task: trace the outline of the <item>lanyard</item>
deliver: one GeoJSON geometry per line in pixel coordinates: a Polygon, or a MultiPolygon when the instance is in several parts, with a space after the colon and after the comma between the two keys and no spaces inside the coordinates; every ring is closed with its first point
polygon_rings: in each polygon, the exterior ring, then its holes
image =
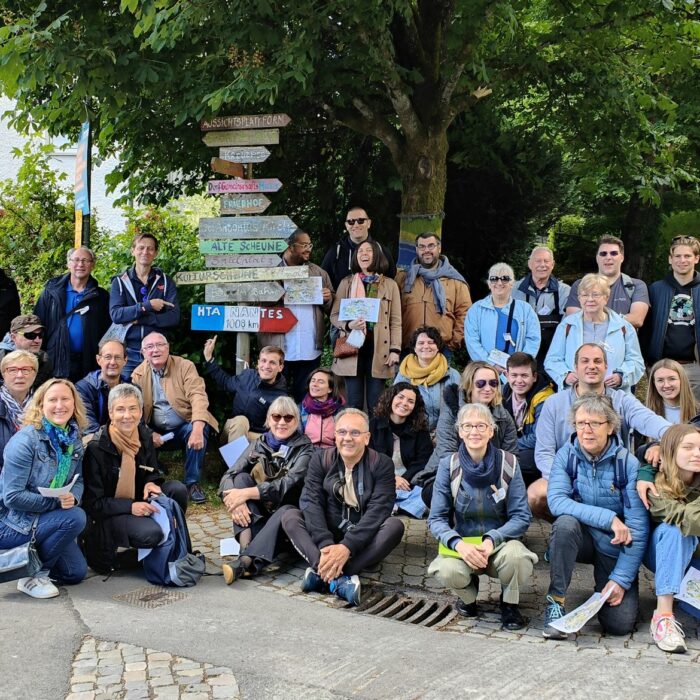
{"type": "Polygon", "coordinates": [[[508,315],[505,336],[505,341],[504,352],[508,353],[509,345],[513,344],[513,349],[515,346],[510,339],[511,338],[510,333],[512,325],[515,305],[515,300],[513,299],[511,303],[508,315]]]}

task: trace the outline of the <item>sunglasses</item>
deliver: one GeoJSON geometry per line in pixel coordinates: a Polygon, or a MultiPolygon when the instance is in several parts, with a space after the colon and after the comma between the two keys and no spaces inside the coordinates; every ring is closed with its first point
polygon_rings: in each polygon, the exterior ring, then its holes
{"type": "Polygon", "coordinates": [[[346,219],[346,224],[350,225],[351,226],[356,224],[363,225],[369,219],[365,218],[360,217],[362,218],[352,218],[346,219]]]}
{"type": "Polygon", "coordinates": [[[289,424],[295,420],[295,416],[290,414],[271,414],[270,417],[272,421],[277,422],[283,421],[289,424]]]}
{"type": "Polygon", "coordinates": [[[489,282],[494,283],[498,282],[499,281],[503,283],[508,283],[512,281],[512,277],[506,275],[504,276],[490,276],[489,278],[489,282]]]}
{"type": "Polygon", "coordinates": [[[44,335],[43,331],[19,331],[19,334],[28,340],[32,341],[36,339],[43,339],[44,335]]]}
{"type": "Polygon", "coordinates": [[[602,257],[606,257],[608,256],[612,257],[616,257],[620,255],[620,251],[614,250],[612,251],[602,251],[598,252],[598,256],[602,257]]]}
{"type": "Polygon", "coordinates": [[[497,388],[499,385],[499,380],[495,379],[489,380],[485,380],[481,379],[479,380],[475,380],[474,383],[475,387],[479,389],[483,389],[487,384],[492,388],[497,388]]]}

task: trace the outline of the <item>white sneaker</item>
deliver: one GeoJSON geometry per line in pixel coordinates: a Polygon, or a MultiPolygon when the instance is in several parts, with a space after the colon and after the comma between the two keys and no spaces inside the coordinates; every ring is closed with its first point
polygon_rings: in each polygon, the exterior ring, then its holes
{"type": "Polygon", "coordinates": [[[26,577],[18,580],[17,586],[17,590],[37,599],[47,599],[59,596],[59,590],[51,581],[48,577],[26,577]]]}
{"type": "Polygon", "coordinates": [[[671,653],[684,653],[688,650],[684,639],[685,635],[681,626],[676,620],[674,616],[652,617],[650,628],[651,635],[656,645],[660,650],[671,653]]]}

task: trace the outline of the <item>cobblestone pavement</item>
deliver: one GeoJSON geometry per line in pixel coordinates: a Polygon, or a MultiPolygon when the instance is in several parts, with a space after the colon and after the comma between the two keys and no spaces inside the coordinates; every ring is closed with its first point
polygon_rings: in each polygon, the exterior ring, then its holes
{"type": "Polygon", "coordinates": [[[101,700],[109,698],[116,700],[209,700],[223,698],[230,700],[241,697],[231,669],[194,661],[167,653],[119,642],[101,641],[87,635],[83,640],[81,647],[73,662],[69,693],[65,700],[101,700]]]}
{"type": "MultiPolygon", "coordinates": [[[[581,632],[564,641],[545,640],[542,636],[545,595],[549,582],[549,566],[543,559],[551,526],[546,522],[534,520],[527,534],[525,544],[539,556],[539,562],[535,567],[532,583],[521,592],[521,610],[529,619],[529,624],[520,632],[509,632],[501,629],[498,607],[500,588],[498,581],[484,576],[480,577],[479,603],[483,612],[478,620],[468,620],[453,615],[439,631],[445,633],[479,635],[497,639],[555,647],[562,646],[587,654],[612,656],[641,660],[645,663],[700,664],[699,621],[680,611],[676,614],[686,633],[687,654],[664,654],[651,641],[648,624],[655,605],[652,574],[642,567],[640,574],[640,619],[635,633],[622,637],[606,637],[595,619],[588,623],[581,632]]],[[[435,578],[427,575],[427,567],[436,553],[436,543],[428,531],[426,521],[402,517],[406,530],[402,542],[375,571],[363,572],[363,598],[375,588],[390,593],[399,592],[409,596],[426,597],[447,603],[455,599],[450,591],[442,587],[435,578]]],[[[306,596],[321,604],[340,608],[347,607],[334,597],[300,593],[300,579],[306,564],[296,556],[291,555],[278,564],[273,564],[252,581],[253,585],[287,596],[306,596]]],[[[230,520],[224,510],[220,512],[187,515],[194,547],[203,552],[210,563],[210,570],[220,569],[219,540],[232,536],[230,520]]],[[[570,611],[590,596],[593,584],[592,566],[577,565],[567,597],[567,606],[570,611]]],[[[247,582],[232,585],[251,585],[247,582]]]]}

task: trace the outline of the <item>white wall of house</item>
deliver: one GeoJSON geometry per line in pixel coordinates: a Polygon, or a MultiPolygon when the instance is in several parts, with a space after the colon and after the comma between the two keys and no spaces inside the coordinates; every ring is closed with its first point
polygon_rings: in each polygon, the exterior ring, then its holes
{"type": "MultiPolygon", "coordinates": [[[[116,160],[111,158],[104,161],[97,167],[93,165],[91,187],[91,209],[96,215],[100,226],[118,233],[125,229],[126,223],[120,209],[114,207],[113,202],[119,194],[106,194],[105,176],[116,166],[116,160]]],[[[12,107],[12,101],[0,95],[0,179],[15,179],[22,161],[12,156],[13,149],[23,147],[28,138],[11,129],[5,119],[1,115],[12,107]]],[[[60,149],[67,141],[58,139],[47,139],[47,143],[52,143],[57,147],[51,158],[56,171],[66,173],[67,177],[66,183],[73,186],[75,169],[75,148],[60,149]]]]}

